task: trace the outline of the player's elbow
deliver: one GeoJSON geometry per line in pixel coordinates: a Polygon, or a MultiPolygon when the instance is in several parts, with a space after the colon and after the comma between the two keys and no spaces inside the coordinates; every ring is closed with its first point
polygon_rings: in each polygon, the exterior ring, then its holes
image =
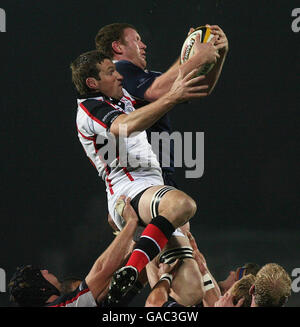
{"type": "Polygon", "coordinates": [[[163,305],[166,301],[163,299],[156,296],[155,297],[150,295],[147,299],[145,305],[145,307],[162,307],[163,305]]]}
{"type": "Polygon", "coordinates": [[[144,99],[149,102],[153,102],[159,99],[164,93],[161,91],[163,90],[162,85],[160,87],[159,83],[160,84],[156,79],[151,86],[145,91],[144,95],[144,99]]]}
{"type": "Polygon", "coordinates": [[[127,124],[124,124],[120,125],[110,129],[110,133],[114,135],[116,137],[128,137],[132,136],[132,134],[136,131],[134,127],[130,126],[127,125],[127,124]]]}
{"type": "Polygon", "coordinates": [[[109,132],[114,135],[116,137],[122,136],[123,137],[128,137],[134,132],[134,128],[133,123],[127,120],[127,115],[121,115],[111,124],[109,132]]]}

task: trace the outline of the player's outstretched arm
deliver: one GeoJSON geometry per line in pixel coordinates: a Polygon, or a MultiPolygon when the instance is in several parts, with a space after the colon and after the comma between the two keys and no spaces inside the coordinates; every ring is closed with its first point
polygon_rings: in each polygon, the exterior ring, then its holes
{"type": "MultiPolygon", "coordinates": [[[[126,224],[123,230],[117,235],[113,241],[109,246],[99,257],[95,262],[92,268],[86,278],[86,282],[95,299],[99,299],[99,295],[103,293],[107,288],[109,284],[111,277],[116,270],[121,267],[129,251],[129,247],[131,246],[132,242],[131,242],[138,223],[138,218],[134,210],[130,204],[130,197],[125,202],[125,206],[123,212],[123,217],[126,221],[126,224]]],[[[121,199],[123,200],[126,198],[122,195],[121,199]]]]}
{"type": "Polygon", "coordinates": [[[160,264],[159,271],[158,269],[159,278],[158,282],[155,284],[151,291],[146,300],[145,307],[161,307],[165,303],[169,300],[168,299],[171,287],[172,281],[176,273],[176,271],[180,263],[177,259],[172,265],[166,264],[160,264]]]}
{"type": "MultiPolygon", "coordinates": [[[[156,78],[149,88],[145,91],[144,97],[147,101],[152,102],[158,99],[169,91],[177,77],[179,72],[179,68],[182,70],[183,74],[187,74],[195,69],[199,69],[203,65],[208,63],[215,62],[219,56],[216,47],[214,46],[214,42],[204,43],[200,43],[200,36],[197,36],[195,46],[195,55],[187,61],[180,66],[180,58],[178,58],[174,64],[164,73],[160,76],[156,78]]],[[[194,31],[191,28],[190,32],[194,31]]]]}
{"type": "Polygon", "coordinates": [[[206,307],[213,307],[216,301],[218,301],[221,296],[221,293],[218,284],[209,270],[204,256],[199,250],[195,239],[192,234],[188,231],[187,235],[189,239],[191,246],[193,249],[193,254],[196,261],[199,267],[199,269],[203,277],[204,284],[205,294],[203,298],[203,305],[206,307]]]}
{"type": "Polygon", "coordinates": [[[198,70],[194,70],[188,74],[184,73],[182,69],[179,69],[178,75],[170,90],[163,96],[156,101],[138,109],[126,115],[124,114],[117,117],[113,122],[110,128],[110,132],[116,136],[128,136],[135,132],[139,132],[147,129],[153,125],[158,120],[169,111],[177,104],[188,100],[200,98],[207,96],[206,90],[208,86],[206,85],[199,85],[200,81],[204,80],[204,76],[194,77],[197,71],[198,70]],[[124,133],[121,125],[126,126],[124,133]]]}

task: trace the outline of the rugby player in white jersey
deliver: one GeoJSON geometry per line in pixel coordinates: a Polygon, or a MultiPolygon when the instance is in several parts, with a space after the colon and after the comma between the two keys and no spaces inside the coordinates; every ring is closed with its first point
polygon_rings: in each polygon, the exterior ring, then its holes
{"type": "MultiPolygon", "coordinates": [[[[196,213],[196,203],[192,198],[183,192],[171,187],[164,186],[160,165],[148,142],[145,130],[151,126],[178,103],[207,96],[207,85],[199,85],[205,76],[194,77],[197,71],[196,69],[185,75],[180,69],[177,78],[168,92],[156,101],[136,110],[134,108],[134,101],[122,86],[122,77],[116,70],[114,63],[106,56],[95,50],[82,54],[71,64],[72,74],[72,80],[79,94],[78,99],[77,124],[78,136],[88,157],[106,184],[109,213],[119,229],[123,229],[124,223],[122,216],[114,209],[121,194],[132,199],[131,203],[139,217],[146,227],[141,236],[125,267],[115,273],[110,287],[109,298],[112,304],[116,304],[130,289],[137,279],[138,275],[147,264],[159,254],[177,228],[185,224],[196,213]],[[126,160],[121,156],[121,152],[125,153],[126,160]],[[114,153],[105,153],[104,149],[114,153]],[[121,142],[124,148],[118,147],[121,142]],[[115,147],[110,146],[115,141],[115,147]],[[108,160],[103,157],[108,156],[108,160]]],[[[189,279],[190,275],[186,270],[186,278],[195,294],[189,294],[188,300],[190,305],[199,302],[203,295],[203,283],[201,275],[196,263],[191,259],[191,267],[195,266],[193,279],[189,279]]]]}

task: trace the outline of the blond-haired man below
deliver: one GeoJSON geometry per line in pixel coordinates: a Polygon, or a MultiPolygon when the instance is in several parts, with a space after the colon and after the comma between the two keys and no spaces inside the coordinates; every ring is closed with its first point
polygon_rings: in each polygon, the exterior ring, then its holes
{"type": "Polygon", "coordinates": [[[268,263],[261,268],[257,274],[255,282],[250,289],[250,293],[252,297],[251,307],[280,307],[284,306],[287,302],[288,298],[291,294],[291,279],[290,277],[283,267],[275,263],[268,263]]]}

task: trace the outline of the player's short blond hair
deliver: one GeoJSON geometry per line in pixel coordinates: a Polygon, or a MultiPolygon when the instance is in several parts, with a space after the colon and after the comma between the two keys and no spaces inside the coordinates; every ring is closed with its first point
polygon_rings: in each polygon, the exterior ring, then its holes
{"type": "Polygon", "coordinates": [[[251,274],[249,274],[244,276],[232,286],[231,293],[233,297],[233,304],[236,305],[241,298],[245,298],[243,302],[242,307],[249,307],[251,306],[252,296],[251,296],[249,291],[251,287],[254,283],[255,282],[255,278],[256,277],[251,274]]]}
{"type": "Polygon", "coordinates": [[[290,277],[283,267],[275,263],[269,263],[262,267],[257,274],[254,285],[255,286],[254,293],[254,299],[256,304],[260,307],[281,307],[286,303],[288,298],[291,294],[291,279],[290,277]]]}

